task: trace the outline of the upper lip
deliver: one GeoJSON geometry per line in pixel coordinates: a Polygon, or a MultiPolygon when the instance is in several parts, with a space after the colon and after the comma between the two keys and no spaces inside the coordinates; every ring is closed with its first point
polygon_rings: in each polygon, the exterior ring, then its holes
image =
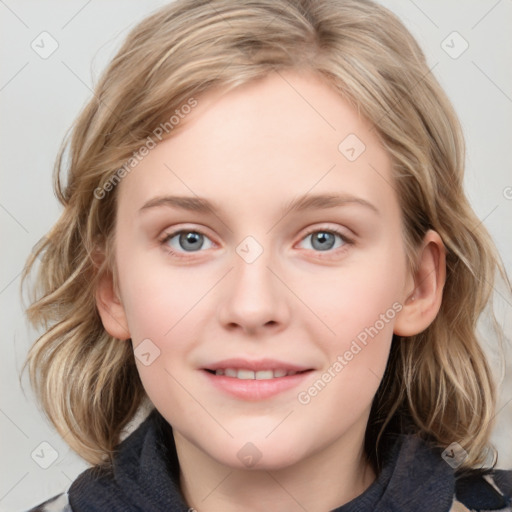
{"type": "Polygon", "coordinates": [[[276,370],[280,369],[282,370],[299,372],[313,369],[311,367],[270,359],[249,360],[241,358],[232,358],[216,362],[208,365],[203,368],[206,370],[210,370],[214,371],[227,368],[244,369],[255,371],[270,370],[276,370]]]}

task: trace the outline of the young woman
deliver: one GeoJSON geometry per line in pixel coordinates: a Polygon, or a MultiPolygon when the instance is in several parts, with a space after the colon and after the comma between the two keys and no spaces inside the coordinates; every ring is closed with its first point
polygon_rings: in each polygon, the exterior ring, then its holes
{"type": "Polygon", "coordinates": [[[397,18],[381,6],[362,0],[179,0],[138,24],[113,60],[73,129],[66,183],[57,179],[57,192],[65,210],[40,250],[27,264],[26,277],[39,255],[39,294],[27,313],[34,323],[48,326],[29,353],[28,366],[46,413],[75,450],[94,466],[78,477],[67,492],[34,510],[113,511],[388,511],[511,510],[512,473],[485,467],[495,410],[495,386],[475,332],[478,319],[489,299],[497,270],[506,278],[490,238],[471,208],[463,191],[464,146],[460,127],[449,101],[428,69],[421,49],[397,18]],[[125,439],[130,420],[147,407],[148,417],[125,439]]]}

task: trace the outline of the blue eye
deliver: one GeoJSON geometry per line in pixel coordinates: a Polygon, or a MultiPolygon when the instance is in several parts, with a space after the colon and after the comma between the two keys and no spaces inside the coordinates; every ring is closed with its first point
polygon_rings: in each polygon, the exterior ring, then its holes
{"type": "Polygon", "coordinates": [[[311,247],[306,247],[307,249],[311,248],[314,250],[323,252],[338,248],[351,242],[339,232],[332,230],[317,230],[310,233],[304,237],[303,241],[310,240],[311,247]],[[337,238],[339,241],[337,244],[337,238]]]}
{"type": "Polygon", "coordinates": [[[196,252],[202,249],[212,248],[213,244],[207,236],[197,231],[189,230],[183,230],[168,234],[161,243],[167,245],[172,249],[173,252],[196,252]]]}

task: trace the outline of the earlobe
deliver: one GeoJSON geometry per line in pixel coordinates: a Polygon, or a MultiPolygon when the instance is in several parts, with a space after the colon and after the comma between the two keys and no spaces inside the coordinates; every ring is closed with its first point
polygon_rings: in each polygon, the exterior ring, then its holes
{"type": "Polygon", "coordinates": [[[112,336],[117,339],[126,340],[131,337],[129,331],[126,319],[124,308],[115,290],[113,276],[110,271],[104,271],[99,279],[96,291],[96,305],[106,331],[112,336]]]}
{"type": "Polygon", "coordinates": [[[434,320],[438,313],[441,306],[443,289],[446,278],[446,264],[445,247],[438,233],[430,229],[426,234],[418,254],[417,268],[413,278],[414,285],[412,290],[406,291],[402,309],[395,319],[394,334],[406,337],[418,334],[426,329],[434,320]]]}

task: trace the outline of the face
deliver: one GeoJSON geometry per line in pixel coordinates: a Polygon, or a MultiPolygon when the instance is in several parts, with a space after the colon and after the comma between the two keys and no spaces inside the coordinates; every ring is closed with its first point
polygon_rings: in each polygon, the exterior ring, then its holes
{"type": "Polygon", "coordinates": [[[204,94],[174,136],[160,143],[120,184],[115,248],[120,300],[143,384],[153,404],[174,428],[177,443],[187,442],[212,459],[232,467],[283,468],[363,436],[373,398],[385,369],[395,323],[403,303],[408,279],[398,199],[392,186],[391,163],[368,123],[331,88],[315,76],[290,72],[270,76],[227,93],[216,90],[204,94]]]}

